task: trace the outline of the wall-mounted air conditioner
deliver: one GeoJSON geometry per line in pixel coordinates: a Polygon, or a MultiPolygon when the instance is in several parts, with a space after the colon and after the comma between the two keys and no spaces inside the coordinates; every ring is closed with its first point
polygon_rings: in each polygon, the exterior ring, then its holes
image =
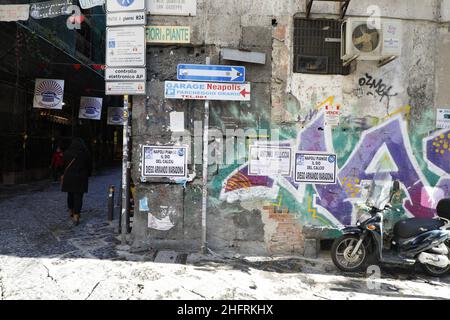
{"type": "Polygon", "coordinates": [[[378,28],[370,23],[374,19],[365,17],[367,18],[349,18],[343,22],[342,26],[341,41],[341,58],[345,65],[356,59],[359,60],[376,60],[383,64],[387,61],[391,61],[401,55],[402,39],[402,26],[401,21],[386,19],[381,19],[378,28]]]}

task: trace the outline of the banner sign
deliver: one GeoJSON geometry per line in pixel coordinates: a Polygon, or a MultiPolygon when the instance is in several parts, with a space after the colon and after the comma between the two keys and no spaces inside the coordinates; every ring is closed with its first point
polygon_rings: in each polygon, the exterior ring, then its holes
{"type": "Polygon", "coordinates": [[[105,71],[105,80],[108,81],[139,81],[146,80],[146,69],[144,68],[106,68],[105,71]]]}
{"type": "Polygon", "coordinates": [[[146,25],[146,14],[143,10],[142,12],[127,12],[107,13],[106,16],[106,25],[109,26],[135,25],[146,25]]]}
{"type": "Polygon", "coordinates": [[[105,82],[105,94],[108,95],[145,95],[146,93],[146,82],[144,81],[138,81],[130,82],[132,81],[126,82],[105,82]]]}
{"type": "Polygon", "coordinates": [[[30,6],[30,16],[35,19],[52,18],[63,15],[68,15],[72,14],[72,10],[68,8],[73,5],[71,0],[51,0],[53,1],[48,1],[36,3],[32,3],[30,6]]]}
{"type": "Polygon", "coordinates": [[[187,177],[187,147],[179,147],[173,146],[169,147],[159,146],[152,146],[144,145],[142,153],[142,177],[187,177]]]}
{"type": "Polygon", "coordinates": [[[105,0],[79,0],[80,5],[82,9],[88,9],[97,6],[103,6],[101,5],[105,4],[105,0]]]}
{"type": "Polygon", "coordinates": [[[109,12],[114,12],[133,11],[141,11],[145,10],[145,0],[106,0],[106,11],[109,12]]]}
{"type": "Polygon", "coordinates": [[[94,97],[81,97],[80,101],[79,116],[80,119],[85,119],[100,120],[101,118],[102,102],[102,98],[94,97]]]}
{"type": "Polygon", "coordinates": [[[106,54],[106,65],[109,67],[145,67],[146,48],[145,39],[145,27],[135,26],[137,27],[108,27],[106,30],[107,45],[106,54]]]}
{"type": "Polygon", "coordinates": [[[249,175],[260,176],[280,175],[285,176],[290,176],[291,172],[291,155],[292,153],[291,148],[286,147],[268,146],[250,146],[249,153],[249,169],[248,171],[249,175]]]}
{"type": "Polygon", "coordinates": [[[188,16],[196,16],[197,0],[147,0],[147,11],[152,15],[167,15],[188,16]]]}
{"type": "Polygon", "coordinates": [[[450,109],[437,109],[436,127],[440,129],[446,128],[444,129],[450,128],[450,109]]]}
{"type": "Polygon", "coordinates": [[[239,66],[213,65],[189,64],[179,64],[177,68],[177,79],[180,80],[215,82],[230,82],[241,83],[245,82],[245,67],[239,66]]]}
{"type": "Polygon", "coordinates": [[[125,120],[124,113],[124,109],[120,107],[109,107],[107,110],[107,124],[110,125],[124,125],[125,120]]]}
{"type": "Polygon", "coordinates": [[[62,109],[63,96],[64,90],[64,80],[46,79],[36,79],[35,86],[35,90],[33,102],[33,108],[58,109],[62,109]]]}
{"type": "Polygon", "coordinates": [[[240,101],[250,101],[250,97],[251,93],[250,84],[227,84],[221,83],[195,82],[165,81],[165,98],[170,99],[179,99],[202,100],[217,100],[240,101]]]}
{"type": "Polygon", "coordinates": [[[8,22],[11,21],[27,20],[29,19],[29,15],[30,5],[26,4],[24,5],[0,5],[0,21],[8,22]]]}
{"type": "Polygon", "coordinates": [[[295,154],[295,161],[294,178],[295,182],[299,182],[319,184],[335,184],[336,182],[337,159],[335,154],[325,154],[310,152],[312,153],[304,152],[300,152],[295,154]]]}
{"type": "Polygon", "coordinates": [[[146,43],[160,43],[183,44],[190,44],[190,26],[147,26],[146,31],[146,43]]]}

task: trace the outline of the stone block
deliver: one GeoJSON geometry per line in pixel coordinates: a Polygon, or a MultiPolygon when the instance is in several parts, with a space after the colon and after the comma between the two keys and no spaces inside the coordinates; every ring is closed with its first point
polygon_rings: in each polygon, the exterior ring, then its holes
{"type": "Polygon", "coordinates": [[[304,257],[309,258],[317,258],[319,254],[320,250],[320,240],[316,239],[305,239],[304,242],[304,257]]]}

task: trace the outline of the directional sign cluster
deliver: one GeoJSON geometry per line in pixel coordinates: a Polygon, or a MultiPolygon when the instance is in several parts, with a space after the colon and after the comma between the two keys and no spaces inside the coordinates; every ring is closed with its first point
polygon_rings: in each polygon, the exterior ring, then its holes
{"type": "Polygon", "coordinates": [[[106,0],[106,7],[107,14],[106,45],[106,50],[105,95],[146,95],[146,53],[145,30],[146,19],[145,0],[106,0]]]}
{"type": "Polygon", "coordinates": [[[245,67],[239,66],[217,65],[181,64],[177,66],[177,79],[183,81],[165,81],[165,98],[172,99],[209,100],[250,101],[251,93],[251,88],[249,83],[245,83],[245,67]]]}

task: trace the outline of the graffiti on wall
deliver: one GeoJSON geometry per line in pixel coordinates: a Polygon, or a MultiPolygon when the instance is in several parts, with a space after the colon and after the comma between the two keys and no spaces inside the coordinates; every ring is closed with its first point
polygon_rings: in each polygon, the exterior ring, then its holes
{"type": "Polygon", "coordinates": [[[361,77],[358,81],[361,90],[366,89],[366,95],[370,95],[379,97],[381,102],[386,98],[388,102],[390,98],[398,95],[398,93],[391,93],[392,87],[383,82],[383,79],[376,79],[371,75],[366,73],[364,77],[361,77]]]}
{"type": "Polygon", "coordinates": [[[362,131],[350,130],[344,135],[337,136],[336,131],[329,127],[324,126],[324,108],[308,115],[314,115],[310,122],[299,130],[296,137],[279,143],[290,146],[296,151],[312,151],[332,153],[343,154],[340,150],[349,141],[355,141],[348,152],[339,159],[337,183],[328,185],[310,184],[297,184],[291,177],[271,176],[249,176],[247,162],[225,176],[220,191],[220,200],[230,202],[264,199],[273,205],[283,200],[282,206],[292,212],[300,213],[304,223],[336,226],[349,224],[355,221],[358,213],[358,203],[364,202],[362,189],[364,182],[370,181],[377,171],[388,172],[395,179],[400,181],[403,193],[400,207],[405,216],[426,217],[434,217],[437,201],[450,195],[450,130],[443,130],[423,139],[423,159],[427,168],[423,168],[416,159],[417,153],[410,140],[407,114],[411,108],[407,106],[399,109],[378,122],[372,127],[365,126],[362,131]],[[433,187],[424,173],[424,169],[441,177],[433,187]]]}

